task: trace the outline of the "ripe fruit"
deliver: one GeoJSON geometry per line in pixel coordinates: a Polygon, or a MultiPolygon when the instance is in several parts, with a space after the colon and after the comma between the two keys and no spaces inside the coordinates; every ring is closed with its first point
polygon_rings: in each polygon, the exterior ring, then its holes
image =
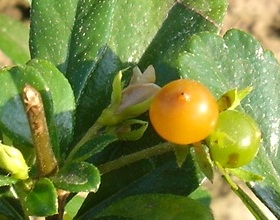
{"type": "Polygon", "coordinates": [[[232,110],[227,110],[219,114],[218,122],[216,127],[214,131],[206,140],[209,147],[211,156],[213,160],[219,162],[223,167],[230,168],[235,168],[240,167],[247,164],[253,160],[257,153],[260,146],[261,137],[261,133],[255,121],[249,116],[247,114],[232,110]]]}
{"type": "Polygon", "coordinates": [[[199,82],[187,79],[180,79],[171,82],[164,86],[156,95],[150,107],[149,113],[151,122],[154,128],[160,136],[166,140],[174,143],[183,145],[197,142],[203,140],[211,133],[215,126],[218,118],[218,106],[216,100],[208,89],[199,82]]]}

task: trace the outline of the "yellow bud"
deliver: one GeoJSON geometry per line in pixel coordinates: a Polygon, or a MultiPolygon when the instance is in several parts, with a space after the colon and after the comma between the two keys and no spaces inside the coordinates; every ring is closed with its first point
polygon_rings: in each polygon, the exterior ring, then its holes
{"type": "Polygon", "coordinates": [[[28,178],[28,167],[22,154],[17,148],[10,146],[5,145],[1,143],[0,144],[0,168],[1,168],[9,172],[14,178],[23,180],[28,178]]]}

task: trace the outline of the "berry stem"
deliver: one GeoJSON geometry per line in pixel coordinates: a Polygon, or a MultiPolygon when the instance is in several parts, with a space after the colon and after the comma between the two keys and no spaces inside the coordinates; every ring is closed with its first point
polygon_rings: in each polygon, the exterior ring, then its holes
{"type": "Polygon", "coordinates": [[[216,165],[219,170],[222,174],[224,178],[231,188],[234,193],[239,197],[248,209],[256,219],[257,220],[268,220],[267,216],[263,213],[263,212],[257,205],[250,196],[243,191],[231,178],[225,169],[217,162],[216,161],[216,165]]]}
{"type": "Polygon", "coordinates": [[[97,122],[91,126],[86,133],[79,142],[75,145],[73,149],[70,153],[66,159],[65,163],[66,163],[72,160],[74,156],[80,148],[83,145],[88,141],[94,138],[97,134],[98,130],[102,128],[103,127],[100,123],[97,122]]]}
{"type": "Polygon", "coordinates": [[[136,162],[140,160],[165,153],[174,150],[174,144],[168,143],[170,142],[167,142],[160,144],[153,147],[142,150],[135,153],[124,156],[117,159],[100,165],[98,168],[101,174],[104,174],[118,169],[129,164],[136,162]]]}

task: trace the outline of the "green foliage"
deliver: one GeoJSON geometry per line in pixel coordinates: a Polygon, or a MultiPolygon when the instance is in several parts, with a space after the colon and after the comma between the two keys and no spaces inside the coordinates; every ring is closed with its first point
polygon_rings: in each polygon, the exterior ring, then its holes
{"type": "Polygon", "coordinates": [[[278,107],[280,103],[279,89],[277,89],[277,83],[280,79],[279,69],[279,65],[272,53],[264,50],[258,42],[253,37],[248,34],[238,30],[229,30],[222,39],[222,37],[209,33],[202,33],[192,37],[186,44],[186,50],[188,51],[181,55],[178,61],[178,67],[182,76],[199,80],[209,87],[214,92],[219,96],[226,91],[236,88],[246,88],[251,85],[254,89],[242,102],[240,109],[253,117],[260,127],[262,134],[262,145],[256,158],[253,162],[246,166],[246,169],[264,176],[264,180],[256,183],[252,183],[252,187],[255,193],[268,205],[275,215],[279,217],[280,210],[279,197],[280,190],[278,186],[280,170],[279,169],[279,153],[278,149],[279,141],[278,119],[280,112],[278,107]]]}
{"type": "Polygon", "coordinates": [[[25,25],[18,21],[13,20],[10,18],[6,16],[0,14],[0,48],[3,53],[9,58],[10,58],[13,63],[18,64],[23,64],[29,60],[30,58],[28,44],[28,33],[29,31],[27,25],[25,25]]]}
{"type": "Polygon", "coordinates": [[[96,167],[95,167],[91,164],[84,162],[78,162],[80,163],[75,162],[63,167],[53,179],[54,184],[58,189],[62,189],[71,192],[87,192],[89,191],[96,192],[100,184],[100,176],[98,171],[96,167]]]}
{"type": "Polygon", "coordinates": [[[0,118],[1,130],[5,132],[10,138],[19,143],[26,145],[31,145],[32,143],[30,131],[26,114],[22,101],[22,94],[24,86],[27,84],[31,85],[41,92],[43,99],[45,108],[47,123],[48,123],[54,150],[57,154],[61,151],[64,151],[72,139],[74,124],[74,117],[75,105],[72,90],[66,78],[51,64],[46,61],[38,60],[32,60],[25,65],[10,67],[6,68],[1,71],[0,78],[1,83],[0,94],[6,94],[0,97],[0,118]]]}
{"type": "Polygon", "coordinates": [[[196,201],[182,196],[176,196],[167,194],[163,195],[158,194],[156,195],[150,194],[152,195],[141,195],[129,197],[119,201],[102,211],[97,217],[104,216],[118,216],[127,217],[131,219],[137,219],[141,220],[150,219],[185,219],[187,215],[188,220],[193,220],[202,219],[209,220],[213,219],[210,209],[196,201]],[[184,207],[183,209],[180,207],[184,207]]]}
{"type": "Polygon", "coordinates": [[[30,188],[20,185],[23,183],[18,183],[15,187],[16,192],[19,196],[20,201],[26,213],[27,214],[31,216],[45,216],[54,215],[57,211],[58,206],[56,198],[57,197],[56,190],[53,184],[50,180],[46,178],[42,178],[34,183],[30,188]]]}
{"type": "MultiPolygon", "coordinates": [[[[112,125],[105,126],[98,121],[101,114],[111,101],[112,85],[115,77],[119,71],[130,68],[123,72],[123,78],[118,85],[118,105],[122,98],[121,94],[127,86],[132,74],[132,67],[139,66],[143,72],[149,65],[153,65],[156,73],[156,83],[161,86],[179,77],[195,79],[203,83],[213,92],[217,99],[223,94],[228,95],[238,110],[245,112],[255,119],[262,132],[262,145],[256,159],[242,170],[228,170],[219,168],[228,179],[228,173],[234,174],[250,184],[256,195],[272,210],[276,217],[280,218],[279,157],[279,116],[280,95],[277,87],[280,81],[279,65],[271,53],[264,50],[254,38],[242,31],[230,30],[222,37],[217,34],[220,28],[227,5],[225,0],[206,0],[184,1],[159,0],[155,1],[145,0],[117,1],[81,0],[33,0],[31,7],[31,22],[29,40],[31,59],[27,47],[28,31],[26,27],[5,17],[0,16],[0,49],[17,65],[0,69],[0,133],[4,144],[13,145],[21,151],[30,169],[29,173],[30,179],[20,180],[0,170],[0,214],[10,219],[26,219],[27,215],[49,216],[57,213],[64,197],[57,193],[57,189],[73,192],[66,201],[66,218],[85,219],[133,219],[140,216],[144,219],[160,219],[169,218],[184,219],[186,215],[195,219],[214,219],[209,207],[209,196],[199,190],[204,176],[199,167],[212,179],[212,165],[205,150],[196,148],[195,157],[186,150],[181,151],[170,144],[164,143],[147,123],[147,113],[143,114],[140,119],[123,118],[112,125]],[[34,159],[33,144],[29,121],[26,114],[29,110],[22,99],[22,92],[26,84],[30,85],[41,93],[52,149],[58,162],[59,170],[50,176],[38,179],[38,167],[34,159]],[[73,194],[84,191],[89,192],[86,198],[77,197],[73,194]],[[247,87],[254,87],[248,96],[247,87]],[[19,199],[11,192],[9,186],[18,195],[19,199]]],[[[235,191],[256,216],[262,216],[259,210],[231,180],[227,179],[235,191]]]]}
{"type": "Polygon", "coordinates": [[[4,219],[13,219],[24,220],[25,218],[22,210],[17,201],[10,200],[9,196],[4,196],[6,195],[2,192],[1,191],[0,204],[0,217],[4,219]]]}
{"type": "Polygon", "coordinates": [[[102,181],[99,189],[96,194],[90,194],[86,199],[78,214],[79,218],[77,219],[90,219],[97,215],[102,210],[109,205],[128,196],[143,194],[161,194],[165,193],[185,196],[189,194],[197,188],[202,180],[202,176],[198,171],[193,160],[189,157],[181,168],[179,169],[172,154],[158,157],[153,163],[147,159],[122,168],[106,174],[102,176],[102,181]]]}

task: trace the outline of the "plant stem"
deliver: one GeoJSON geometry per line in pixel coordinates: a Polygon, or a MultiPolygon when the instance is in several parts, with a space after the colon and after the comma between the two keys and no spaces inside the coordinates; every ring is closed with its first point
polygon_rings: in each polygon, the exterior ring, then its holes
{"type": "Polygon", "coordinates": [[[101,174],[104,174],[120,168],[127,165],[138,161],[144,159],[154,156],[158,155],[174,150],[174,144],[172,144],[167,142],[155,146],[150,148],[145,149],[129,155],[123,156],[117,159],[98,166],[98,168],[101,174]]]}
{"type": "Polygon", "coordinates": [[[57,172],[58,168],[58,164],[53,152],[52,145],[49,133],[43,104],[42,99],[40,93],[36,89],[29,85],[26,85],[23,90],[23,96],[22,94],[23,101],[28,118],[30,128],[31,132],[36,155],[36,160],[38,171],[39,177],[49,176],[57,172]]]}
{"type": "Polygon", "coordinates": [[[217,166],[220,171],[223,175],[223,176],[226,181],[230,186],[233,191],[242,201],[248,209],[256,219],[257,220],[268,220],[267,216],[263,213],[263,212],[252,199],[252,198],[245,193],[238,185],[234,182],[226,171],[220,164],[216,163],[217,166]]]}
{"type": "Polygon", "coordinates": [[[96,122],[96,123],[92,125],[80,141],[75,145],[73,149],[70,153],[66,159],[65,163],[66,163],[72,160],[75,155],[80,148],[82,146],[88,141],[92,139],[97,134],[98,130],[102,128],[103,127],[100,123],[96,122]]]}
{"type": "Polygon", "coordinates": [[[241,199],[246,206],[254,216],[257,220],[269,220],[265,214],[263,212],[252,199],[252,198],[245,193],[239,186],[237,190],[233,190],[237,196],[241,199]]]}

